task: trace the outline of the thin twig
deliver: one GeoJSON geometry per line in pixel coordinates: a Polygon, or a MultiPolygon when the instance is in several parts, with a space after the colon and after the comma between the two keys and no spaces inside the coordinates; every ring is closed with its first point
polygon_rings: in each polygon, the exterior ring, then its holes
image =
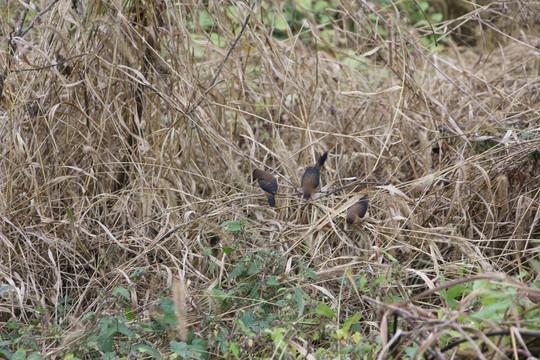
{"type": "Polygon", "coordinates": [[[46,8],[39,13],[38,13],[25,30],[21,32],[22,27],[17,31],[16,35],[17,37],[21,37],[25,35],[28,31],[32,29],[35,23],[42,15],[51,10],[51,8],[60,0],[53,0],[46,8]]]}

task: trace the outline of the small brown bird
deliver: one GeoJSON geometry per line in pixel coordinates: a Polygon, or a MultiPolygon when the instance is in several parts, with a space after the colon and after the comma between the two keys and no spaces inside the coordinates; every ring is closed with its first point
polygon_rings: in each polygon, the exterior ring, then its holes
{"type": "Polygon", "coordinates": [[[365,215],[368,209],[369,204],[368,200],[365,196],[361,198],[360,197],[359,201],[354,204],[347,210],[346,220],[348,227],[360,221],[365,215]]]}
{"type": "Polygon", "coordinates": [[[320,169],[323,165],[327,158],[327,152],[325,152],[317,161],[315,165],[307,168],[304,173],[301,180],[301,185],[305,200],[309,200],[311,196],[315,190],[315,189],[319,187],[320,181],[320,169]]]}
{"type": "Polygon", "coordinates": [[[253,172],[253,176],[254,180],[258,180],[260,188],[266,193],[268,200],[269,206],[274,207],[275,205],[275,195],[278,189],[278,185],[277,181],[275,177],[269,173],[263,170],[255,169],[253,172]]]}

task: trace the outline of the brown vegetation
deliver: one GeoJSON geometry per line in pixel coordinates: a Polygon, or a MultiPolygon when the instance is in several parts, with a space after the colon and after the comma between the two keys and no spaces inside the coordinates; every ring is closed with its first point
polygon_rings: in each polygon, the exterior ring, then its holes
{"type": "MultiPolygon", "coordinates": [[[[486,273],[515,285],[510,276],[527,273],[516,287],[525,301],[536,302],[540,294],[528,286],[537,279],[530,261],[537,258],[540,229],[539,157],[540,100],[539,3],[495,1],[468,7],[467,13],[416,29],[396,7],[380,7],[370,1],[341,1],[329,33],[308,14],[298,34],[291,29],[283,40],[275,37],[264,19],[284,16],[240,1],[230,8],[217,1],[147,1],[123,8],[122,2],[59,1],[38,17],[49,3],[42,1],[24,22],[25,9],[11,1],[1,19],[0,86],[0,284],[10,285],[14,291],[0,293],[0,333],[10,318],[30,324],[34,309],[44,309],[48,325],[61,323],[55,311],[67,295],[74,300],[61,334],[70,339],[83,337],[84,314],[111,315],[118,305],[105,301],[117,285],[129,289],[132,312],[150,318],[163,291],[172,286],[190,329],[203,340],[214,336],[204,317],[217,311],[225,328],[234,329],[236,308],[216,308],[213,288],[232,289],[236,283],[227,279],[238,260],[249,252],[272,251],[284,261],[268,271],[280,270],[282,284],[299,287],[312,298],[340,308],[344,318],[362,311],[362,337],[383,339],[380,355],[401,347],[390,347],[389,312],[424,321],[399,325],[408,332],[401,349],[415,341],[423,351],[438,344],[422,339],[420,329],[438,337],[450,327],[459,334],[458,313],[465,312],[473,299],[468,297],[447,324],[428,325],[447,305],[433,288],[446,282],[486,273]],[[308,203],[299,192],[302,172],[328,149],[319,190],[308,203]],[[267,198],[248,177],[257,167],[276,175],[279,185],[275,208],[268,207],[267,198]],[[344,232],[346,210],[365,195],[370,205],[366,220],[353,231],[344,232]],[[345,288],[341,279],[361,274],[371,279],[385,278],[367,298],[355,287],[345,288]],[[429,51],[420,39],[431,34],[434,25],[445,45],[440,52],[429,51]],[[244,220],[242,232],[230,232],[218,224],[244,220]],[[461,26],[477,40],[472,44],[459,37],[461,26]],[[203,7],[214,23],[210,28],[200,19],[203,7]],[[312,269],[318,280],[304,277],[303,268],[312,269]],[[129,276],[136,271],[144,274],[141,282],[129,276]],[[225,255],[222,246],[237,249],[225,255]],[[426,290],[424,297],[406,302],[426,290]]],[[[43,338],[39,343],[51,359],[75,343],[43,338]]],[[[303,341],[287,338],[289,347],[310,352],[331,340],[303,341]]],[[[160,339],[154,345],[166,352],[168,339],[160,339]]],[[[501,330],[494,322],[484,330],[501,330]]]]}

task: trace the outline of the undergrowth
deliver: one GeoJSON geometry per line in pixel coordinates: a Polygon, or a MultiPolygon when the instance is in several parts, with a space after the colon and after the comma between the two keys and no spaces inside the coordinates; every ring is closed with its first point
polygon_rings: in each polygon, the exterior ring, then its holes
{"type": "Polygon", "coordinates": [[[0,309],[0,356],[8,359],[233,358],[362,358],[369,359],[524,358],[540,355],[539,209],[540,47],[538,2],[376,1],[129,1],[43,0],[27,4],[8,0],[0,10],[0,309]],[[330,154],[322,169],[320,190],[308,202],[299,194],[301,173],[326,151],[330,154]],[[274,209],[250,176],[256,167],[271,172],[280,183],[274,209]],[[365,195],[370,205],[364,222],[345,227],[346,210],[365,195]]]}

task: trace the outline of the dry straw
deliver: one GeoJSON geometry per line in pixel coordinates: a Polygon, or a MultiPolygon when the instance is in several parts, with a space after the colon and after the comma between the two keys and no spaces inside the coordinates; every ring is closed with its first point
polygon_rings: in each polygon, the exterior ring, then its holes
{"type": "MultiPolygon", "coordinates": [[[[537,4],[490,2],[483,7],[470,2],[468,11],[422,28],[413,27],[396,5],[380,8],[375,2],[339,1],[338,18],[324,31],[309,14],[298,29],[290,29],[278,40],[266,18],[285,16],[276,0],[274,14],[258,3],[252,8],[242,1],[225,8],[220,2],[180,1],[136,2],[127,9],[118,0],[97,6],[91,1],[57,1],[47,8],[43,1],[37,3],[39,22],[20,22],[23,10],[10,3],[10,19],[2,18],[0,32],[12,42],[1,45],[0,154],[0,283],[14,287],[0,315],[3,322],[12,317],[28,322],[27,309],[43,308],[50,314],[67,295],[75,300],[69,318],[80,319],[88,312],[109,313],[115,304],[98,301],[99,292],[110,294],[115,286],[129,286],[131,272],[143,270],[152,281],[137,285],[135,311],[151,307],[159,298],[154,296],[180,274],[190,281],[189,300],[195,310],[185,320],[186,284],[173,283],[181,340],[188,328],[204,334],[202,315],[214,308],[206,295],[218,284],[224,284],[234,265],[244,254],[268,250],[281,254],[285,264],[293,264],[282,274],[290,283],[311,286],[294,267],[298,259],[318,275],[316,296],[340,294],[340,306],[355,312],[360,297],[353,291],[341,291],[340,277],[347,272],[375,277],[393,271],[389,255],[401,263],[400,284],[381,282],[379,293],[414,294],[440,284],[442,274],[448,280],[487,271],[530,272],[529,260],[538,254],[533,240],[538,237],[539,201],[538,129],[540,124],[539,35],[531,20],[538,11],[537,4]],[[321,189],[309,205],[298,193],[301,174],[325,150],[330,154],[321,174],[321,189]],[[247,179],[255,168],[265,168],[277,177],[279,184],[275,210],[267,207],[265,195],[247,179]],[[370,199],[369,218],[354,235],[342,231],[347,207],[363,195],[370,199]],[[443,33],[444,49],[435,54],[420,39],[435,31],[443,33]],[[219,226],[224,221],[242,221],[247,230],[240,237],[219,226]],[[225,256],[218,246],[234,247],[238,250],[225,256]],[[375,183],[350,186],[354,181],[375,183]],[[214,247],[211,257],[204,249],[214,247]]],[[[376,312],[364,313],[365,333],[380,334],[376,312]]],[[[223,314],[223,322],[231,326],[233,319],[223,314]]]]}

